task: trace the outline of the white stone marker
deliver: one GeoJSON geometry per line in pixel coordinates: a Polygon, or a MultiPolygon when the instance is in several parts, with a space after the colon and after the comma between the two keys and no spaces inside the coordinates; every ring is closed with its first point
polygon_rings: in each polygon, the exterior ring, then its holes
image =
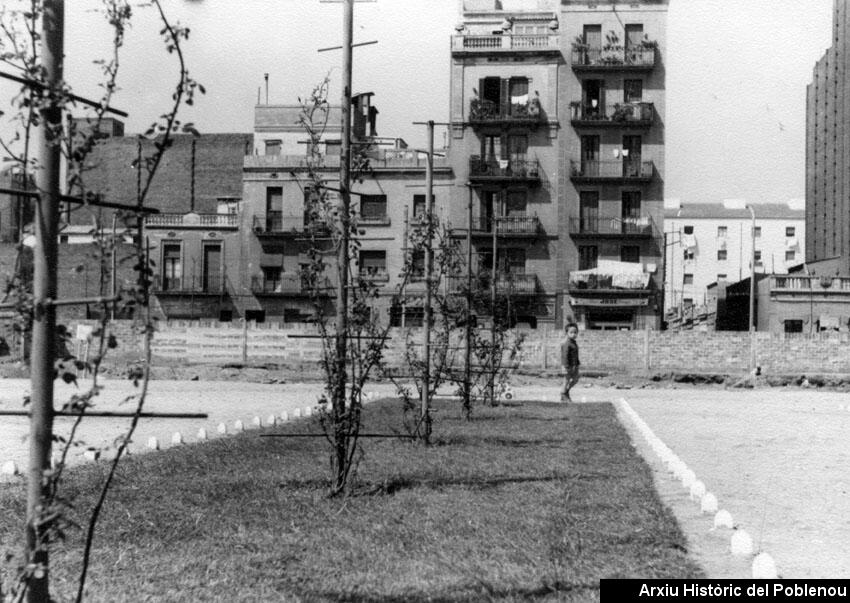
{"type": "Polygon", "coordinates": [[[706,493],[706,487],[704,483],[700,480],[696,480],[690,487],[690,498],[693,500],[701,500],[706,493]]]}
{"type": "Polygon", "coordinates": [[[284,422],[288,421],[289,419],[289,415],[287,411],[283,411],[282,413],[281,411],[281,421],[284,422]]]}
{"type": "Polygon", "coordinates": [[[775,563],[772,557],[767,553],[762,552],[754,558],[752,566],[752,579],[776,579],[778,575],[775,563]]]}
{"type": "Polygon", "coordinates": [[[206,429],[202,427],[198,429],[197,435],[197,439],[200,441],[204,441],[208,439],[208,435],[206,429]]]}
{"type": "Polygon", "coordinates": [[[706,493],[701,500],[701,513],[716,513],[718,509],[718,503],[717,499],[714,494],[710,493],[706,493]]]}
{"type": "Polygon", "coordinates": [[[293,410],[293,417],[296,418],[300,418],[301,416],[301,409],[299,408],[297,408],[293,410]]]}
{"type": "Polygon", "coordinates": [[[180,445],[184,443],[183,437],[180,431],[176,432],[173,433],[171,440],[171,444],[174,445],[180,445]]]}
{"type": "Polygon", "coordinates": [[[91,462],[99,460],[100,455],[100,451],[93,449],[88,449],[84,451],[83,455],[85,459],[91,462]]]}
{"type": "Polygon", "coordinates": [[[266,420],[268,426],[275,426],[277,422],[276,416],[274,414],[270,414],[267,418],[267,422],[266,420]]]}
{"type": "Polygon", "coordinates": [[[734,556],[749,556],[753,554],[753,541],[749,534],[743,530],[736,530],[731,539],[731,551],[734,556]]]}
{"type": "Polygon", "coordinates": [[[258,416],[254,416],[252,420],[252,425],[257,428],[262,427],[262,422],[260,417],[258,416]]]}
{"type": "Polygon", "coordinates": [[[0,474],[5,475],[14,476],[19,474],[19,470],[15,462],[10,460],[4,463],[0,469],[0,474]]]}
{"type": "Polygon", "coordinates": [[[312,415],[312,407],[308,406],[303,409],[303,415],[306,417],[308,417],[312,415]]]}
{"type": "Polygon", "coordinates": [[[242,421],[238,419],[234,422],[234,432],[238,433],[243,431],[244,429],[244,425],[242,421]]]}
{"type": "Polygon", "coordinates": [[[715,515],[713,524],[715,528],[725,528],[732,529],[734,526],[732,515],[726,510],[719,510],[715,515]]]}
{"type": "Polygon", "coordinates": [[[159,450],[159,444],[158,440],[155,436],[151,436],[148,440],[147,443],[147,447],[152,450],[159,450]]]}
{"type": "Polygon", "coordinates": [[[222,422],[221,424],[220,422],[217,428],[217,432],[222,435],[226,435],[227,433],[227,428],[226,424],[222,422]]]}

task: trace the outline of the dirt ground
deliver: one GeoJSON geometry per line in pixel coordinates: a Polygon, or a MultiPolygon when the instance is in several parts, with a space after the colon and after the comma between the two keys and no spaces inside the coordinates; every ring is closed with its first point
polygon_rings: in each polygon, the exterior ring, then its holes
{"type": "MultiPolygon", "coordinates": [[[[721,386],[668,386],[602,378],[585,380],[573,393],[576,403],[626,400],[653,430],[690,468],[732,515],[737,525],[751,533],[757,548],[773,555],[781,576],[792,578],[850,578],[850,522],[843,520],[850,505],[848,467],[850,463],[850,396],[838,392],[796,388],[725,389],[721,386]]],[[[131,452],[145,452],[148,438],[155,435],[163,447],[170,446],[172,434],[179,430],[187,443],[196,441],[198,428],[204,427],[211,438],[220,437],[215,428],[224,421],[230,433],[237,418],[250,430],[254,416],[262,419],[314,404],[322,390],[321,383],[258,383],[242,381],[187,381],[153,380],[146,410],[208,412],[208,420],[144,420],[140,425],[131,452]]],[[[750,577],[750,561],[733,558],[729,553],[730,530],[712,530],[712,516],[699,514],[699,508],[635,433],[633,438],[655,472],[659,493],[676,515],[688,537],[694,554],[712,578],[750,577]]],[[[3,417],[0,421],[0,463],[13,459],[23,470],[26,466],[27,418],[3,417]]],[[[516,377],[513,382],[516,399],[558,401],[558,378],[516,377]]],[[[89,445],[104,446],[122,433],[127,420],[88,419],[79,435],[89,445]]],[[[0,379],[0,409],[19,409],[30,382],[23,379],[0,379]]],[[[122,408],[121,399],[134,392],[130,382],[108,380],[97,407],[104,410],[122,408]]],[[[396,394],[391,383],[377,383],[366,389],[379,397],[396,394]]],[[[74,391],[70,386],[60,385],[56,400],[66,399],[74,391]]],[[[58,433],[67,432],[71,419],[57,419],[58,433]]],[[[84,462],[81,449],[72,454],[71,462],[84,462]]],[[[273,381],[267,374],[259,371],[258,380],[273,381]]]]}

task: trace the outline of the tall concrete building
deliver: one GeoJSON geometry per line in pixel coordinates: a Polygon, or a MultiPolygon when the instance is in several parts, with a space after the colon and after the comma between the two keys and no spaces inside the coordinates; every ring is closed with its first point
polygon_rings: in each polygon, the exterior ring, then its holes
{"type": "MultiPolygon", "coordinates": [[[[486,269],[495,258],[500,274],[522,284],[517,314],[529,323],[575,320],[585,328],[659,328],[662,308],[664,129],[666,0],[583,2],[568,0],[463,0],[457,32],[452,41],[451,83],[452,163],[459,183],[469,183],[474,205],[472,231],[479,269],[486,269]]],[[[453,224],[465,224],[463,203],[455,203],[450,212],[453,224]]]]}
{"type": "Polygon", "coordinates": [[[850,276],[850,200],[847,195],[850,190],[850,89],[846,82],[849,55],[848,32],[850,28],[850,14],[845,0],[834,0],[833,44],[815,65],[812,82],[807,89],[806,168],[806,259],[810,272],[825,275],[850,276]]]}

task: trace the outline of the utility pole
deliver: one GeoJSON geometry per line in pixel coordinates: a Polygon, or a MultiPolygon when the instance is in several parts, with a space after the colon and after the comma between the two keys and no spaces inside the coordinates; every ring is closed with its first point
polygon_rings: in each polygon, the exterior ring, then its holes
{"type": "Polygon", "coordinates": [[[36,178],[39,195],[36,205],[36,243],[33,256],[34,275],[33,279],[34,317],[32,330],[30,446],[27,497],[26,538],[26,559],[39,567],[27,583],[27,599],[29,603],[49,601],[48,558],[47,547],[42,545],[43,529],[39,524],[47,493],[43,472],[49,469],[52,439],[56,308],[51,302],[57,298],[57,229],[60,189],[60,142],[57,138],[62,131],[62,111],[60,101],[52,93],[60,89],[62,82],[64,0],[45,0],[43,6],[41,46],[42,67],[44,71],[48,102],[41,110],[41,117],[37,130],[37,154],[39,163],[36,178]]]}
{"type": "Polygon", "coordinates": [[[489,394],[489,398],[491,406],[496,406],[495,391],[495,383],[496,361],[495,355],[496,345],[496,320],[497,282],[497,240],[498,218],[501,207],[501,196],[504,192],[500,191],[494,198],[496,206],[493,208],[491,229],[492,231],[492,251],[491,274],[491,312],[492,316],[491,329],[491,341],[490,356],[491,360],[490,375],[488,386],[489,394]]]}
{"type": "Polygon", "coordinates": [[[353,8],[354,0],[344,0],[343,37],[342,92],[341,107],[342,121],[339,196],[339,216],[340,238],[337,264],[338,278],[336,318],[335,373],[336,381],[333,394],[333,410],[336,424],[334,437],[337,471],[335,489],[342,488],[342,468],[346,465],[347,449],[344,426],[339,419],[345,412],[348,322],[348,289],[350,257],[350,195],[351,163],[352,48],[353,34],[353,8]]]}
{"type": "Polygon", "coordinates": [[[433,196],[434,128],[434,121],[430,119],[427,123],[427,131],[428,143],[426,161],[426,229],[425,266],[425,297],[424,320],[423,385],[421,391],[421,405],[420,420],[423,430],[423,440],[426,444],[430,442],[431,428],[430,405],[431,363],[431,343],[430,339],[432,324],[432,284],[433,272],[432,268],[433,260],[432,241],[433,213],[434,209],[433,196]]]}
{"type": "Polygon", "coordinates": [[[464,406],[468,412],[471,408],[471,360],[472,346],[471,342],[472,328],[471,324],[472,284],[472,271],[471,267],[472,259],[472,242],[471,238],[473,214],[473,191],[471,183],[467,183],[468,192],[467,213],[466,254],[466,293],[465,338],[464,383],[464,406]]]}
{"type": "Polygon", "coordinates": [[[751,214],[751,267],[749,299],[749,307],[748,328],[750,339],[750,346],[751,350],[749,367],[750,371],[755,370],[755,326],[754,322],[755,318],[754,310],[755,294],[755,234],[756,230],[755,213],[754,208],[750,205],[746,205],[751,214]]]}

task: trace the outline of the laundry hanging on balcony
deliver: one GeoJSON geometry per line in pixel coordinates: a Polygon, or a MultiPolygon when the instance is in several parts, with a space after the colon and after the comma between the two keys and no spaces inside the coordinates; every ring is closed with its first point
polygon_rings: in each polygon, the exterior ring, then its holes
{"type": "Polygon", "coordinates": [[[598,289],[612,288],[619,289],[646,289],[649,285],[650,275],[643,270],[642,264],[609,260],[599,260],[596,268],[570,272],[569,278],[571,285],[577,288],[598,289]]]}
{"type": "Polygon", "coordinates": [[[682,246],[687,249],[695,249],[697,245],[695,237],[693,234],[683,234],[681,238],[682,246]]]}

